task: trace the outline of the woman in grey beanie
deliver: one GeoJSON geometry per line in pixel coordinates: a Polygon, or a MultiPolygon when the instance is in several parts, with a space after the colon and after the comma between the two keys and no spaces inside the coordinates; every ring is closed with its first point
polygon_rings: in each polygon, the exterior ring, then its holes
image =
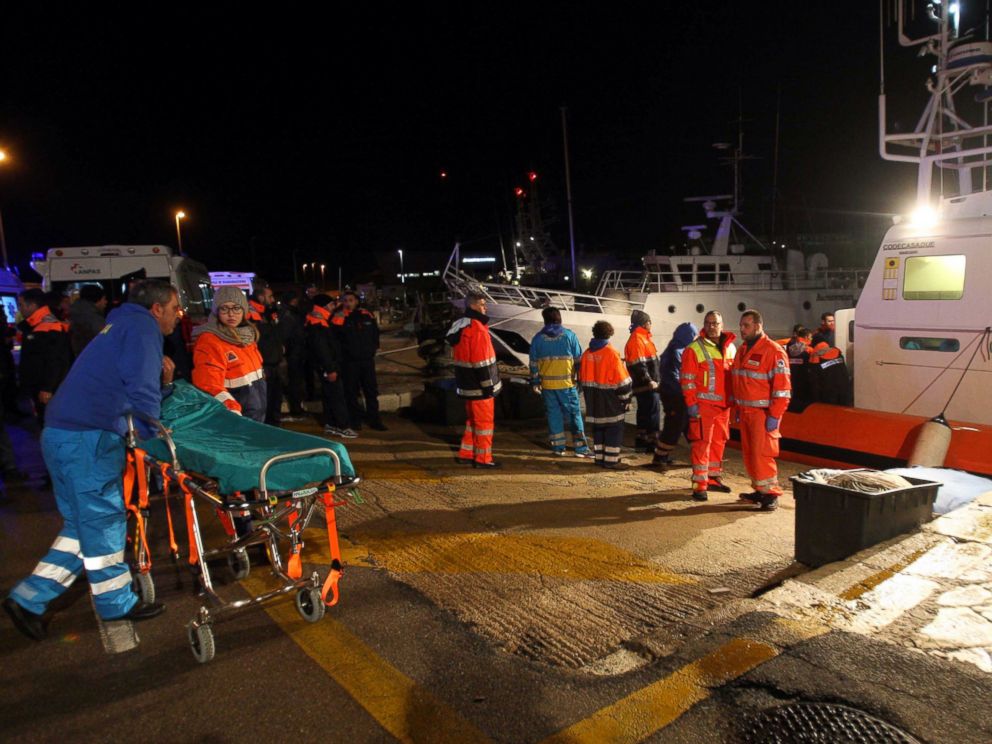
{"type": "Polygon", "coordinates": [[[244,293],[236,287],[221,287],[214,296],[212,312],[207,322],[194,331],[193,369],[192,382],[198,388],[212,395],[234,413],[259,421],[264,421],[266,406],[266,389],[261,355],[257,347],[258,331],[247,319],[248,303],[244,293]]]}

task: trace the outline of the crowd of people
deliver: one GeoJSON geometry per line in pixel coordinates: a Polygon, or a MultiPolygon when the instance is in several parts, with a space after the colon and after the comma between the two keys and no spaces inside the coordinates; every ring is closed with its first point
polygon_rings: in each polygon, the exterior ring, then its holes
{"type": "MultiPolygon", "coordinates": [[[[283,292],[277,301],[271,287],[259,287],[248,296],[236,287],[220,287],[214,296],[210,315],[204,324],[172,330],[164,343],[165,353],[176,364],[176,379],[185,379],[223,403],[230,411],[276,426],[285,421],[300,421],[307,415],[303,403],[318,396],[324,401],[324,432],[333,437],[354,438],[365,424],[379,430],[385,429],[379,414],[375,359],[379,344],[379,331],[375,315],[363,307],[357,293],[346,290],[337,299],[313,290],[283,292]],[[288,415],[281,414],[284,401],[288,404],[288,415]]],[[[15,330],[5,328],[2,371],[5,387],[17,392],[5,397],[9,405],[19,400],[43,423],[46,408],[75,360],[105,327],[108,299],[101,285],[82,285],[77,299],[72,302],[62,294],[27,288],[18,298],[20,321],[15,328],[21,339],[20,363],[15,367],[11,354],[15,330]]],[[[5,434],[0,442],[0,465],[6,472],[15,470],[5,434]]],[[[143,277],[130,277],[129,290],[143,277]]]]}
{"type": "MultiPolygon", "coordinates": [[[[815,333],[797,325],[791,338],[774,341],[766,335],[760,311],[747,309],[740,317],[740,348],[735,334],[725,330],[723,317],[717,310],[706,313],[701,331],[692,323],[680,323],[660,354],[651,334],[651,317],[641,309],[632,311],[629,339],[622,354],[609,344],[615,329],[605,321],[596,322],[588,348],[583,351],[574,333],[563,326],[559,310],[549,307],[542,312],[546,326],[532,339],[530,354],[531,384],[545,404],[552,453],[564,456],[570,431],[575,457],[593,457],[596,464],[609,469],[622,468],[623,424],[632,399],[636,402],[634,450],[653,454],[652,465],[664,467],[672,463],[672,452],[682,436],[690,443],[692,498],[706,502],[709,492],[729,493],[732,489],[723,482],[723,458],[732,419],[740,427],[742,451],[752,490],[740,495],[741,500],[773,512],[782,493],[777,476],[781,419],[787,410],[801,410],[812,401],[849,404],[849,380],[842,351],[835,345],[835,316],[825,312],[815,333]],[[579,411],[578,387],[582,389],[586,404],[585,422],[579,411]],[[593,427],[593,446],[590,452],[584,424],[593,427]]],[[[484,324],[485,301],[481,295],[467,298],[475,323],[484,324]]],[[[470,412],[461,457],[470,458],[469,436],[476,420],[470,412]]],[[[490,353],[488,348],[462,363],[475,371],[490,353]]],[[[487,428],[486,455],[491,462],[491,432],[487,428]]],[[[469,397],[481,397],[476,389],[469,397]]]]}

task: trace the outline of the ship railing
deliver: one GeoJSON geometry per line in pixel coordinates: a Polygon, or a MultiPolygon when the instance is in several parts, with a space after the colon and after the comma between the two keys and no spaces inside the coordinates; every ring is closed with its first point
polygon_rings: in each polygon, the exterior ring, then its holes
{"type": "Polygon", "coordinates": [[[809,272],[764,271],[754,272],[735,272],[724,270],[698,269],[634,271],[611,270],[604,273],[597,288],[597,294],[604,295],[610,292],[632,292],[639,293],[707,291],[782,289],[839,290],[860,290],[864,285],[870,270],[840,268],[809,272]]]}
{"type": "Polygon", "coordinates": [[[634,309],[643,309],[644,303],[623,298],[602,297],[566,291],[521,285],[496,284],[480,282],[464,272],[449,266],[443,277],[450,291],[461,298],[471,291],[481,292],[493,303],[540,309],[547,307],[555,307],[562,310],[627,315],[634,309]]]}

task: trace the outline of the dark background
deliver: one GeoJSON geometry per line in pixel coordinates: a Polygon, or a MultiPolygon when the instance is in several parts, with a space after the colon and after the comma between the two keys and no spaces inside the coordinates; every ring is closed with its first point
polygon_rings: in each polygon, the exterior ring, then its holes
{"type": "MultiPolygon", "coordinates": [[[[240,5],[84,5],[7,18],[1,28],[0,142],[12,158],[0,171],[0,199],[12,258],[29,278],[29,254],[62,245],[175,243],[174,211],[181,207],[190,215],[183,228],[185,248],[213,269],[260,270],[272,279],[291,278],[294,260],[343,265],[347,281],[374,267],[373,253],[448,251],[455,239],[495,245],[498,226],[508,238],[513,189],[534,168],[542,191],[562,218],[551,228],[558,245],[567,246],[560,106],[568,106],[576,227],[580,250],[606,250],[634,257],[677,240],[679,225],[699,219],[682,208],[683,196],[728,192],[731,175],[710,145],[736,137],[738,111],[743,114],[747,162],[744,184],[746,222],[768,233],[777,99],[780,95],[779,232],[842,230],[853,212],[899,212],[913,199],[913,168],[881,162],[877,152],[879,6],[862,0],[846,3],[800,2],[648,4],[556,3],[425,4],[399,12],[391,5],[368,5],[360,12],[325,3],[319,11],[270,4],[263,13],[240,5]]],[[[892,119],[910,129],[922,103],[924,70],[911,51],[893,49],[889,65],[892,119]]]]}

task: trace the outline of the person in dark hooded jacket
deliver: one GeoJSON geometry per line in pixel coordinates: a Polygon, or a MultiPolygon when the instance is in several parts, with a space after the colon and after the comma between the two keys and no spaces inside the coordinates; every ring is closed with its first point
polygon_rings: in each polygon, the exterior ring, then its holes
{"type": "Polygon", "coordinates": [[[69,307],[69,337],[73,355],[77,358],[87,344],[105,327],[106,321],[104,314],[108,303],[108,299],[105,291],[100,285],[88,284],[80,287],[79,298],[69,307]]]}
{"type": "Polygon", "coordinates": [[[685,348],[695,339],[699,332],[694,324],[687,322],[679,325],[675,330],[671,339],[660,357],[661,375],[660,395],[664,411],[663,428],[658,440],[652,464],[668,465],[671,461],[671,454],[681,435],[685,433],[688,423],[688,416],[681,385],[681,375],[682,359],[685,348]]]}
{"type": "Polygon", "coordinates": [[[19,366],[19,376],[22,394],[31,399],[40,423],[43,422],[45,408],[71,367],[71,350],[65,325],[56,318],[47,302],[47,295],[39,289],[28,289],[19,294],[19,308],[23,319],[17,326],[22,335],[22,343],[19,366]]]}

